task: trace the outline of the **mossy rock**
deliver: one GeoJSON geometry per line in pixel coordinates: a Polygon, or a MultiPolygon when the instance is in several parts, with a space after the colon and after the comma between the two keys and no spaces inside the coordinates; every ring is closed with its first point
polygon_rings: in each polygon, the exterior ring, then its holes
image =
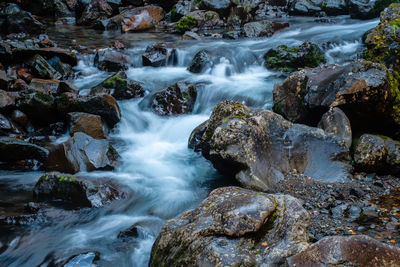
{"type": "Polygon", "coordinates": [[[188,15],[179,20],[175,28],[176,30],[180,32],[184,32],[190,30],[195,27],[196,27],[198,22],[196,18],[188,15]]]}

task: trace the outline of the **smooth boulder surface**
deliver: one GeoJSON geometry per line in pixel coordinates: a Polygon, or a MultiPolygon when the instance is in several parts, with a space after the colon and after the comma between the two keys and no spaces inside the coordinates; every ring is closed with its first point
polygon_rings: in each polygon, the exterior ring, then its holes
{"type": "Polygon", "coordinates": [[[43,162],[46,160],[50,152],[46,149],[37,145],[29,143],[19,139],[10,137],[0,137],[0,161],[7,162],[29,159],[34,159],[43,162]]]}
{"type": "Polygon", "coordinates": [[[327,237],[312,245],[300,253],[288,259],[288,264],[290,267],[299,266],[313,266],[317,267],[330,266],[374,266],[391,267],[398,266],[400,262],[400,249],[397,247],[388,245],[378,241],[368,236],[362,235],[356,236],[337,236],[327,237]]]}
{"type": "Polygon", "coordinates": [[[128,60],[126,56],[122,53],[121,52],[109,49],[105,49],[97,52],[94,61],[95,66],[96,66],[101,70],[103,70],[111,72],[115,72],[128,69],[128,60]]]}
{"type": "Polygon", "coordinates": [[[333,0],[329,1],[321,0],[288,0],[289,10],[289,14],[294,15],[301,15],[310,16],[318,14],[321,12],[325,12],[327,15],[332,16],[348,14],[347,5],[346,0],[333,0]]]}
{"type": "Polygon", "coordinates": [[[262,37],[264,36],[269,37],[273,35],[274,31],[273,23],[271,21],[267,20],[263,20],[263,21],[252,22],[246,23],[243,27],[243,31],[245,36],[250,38],[255,37],[262,37]]]}
{"type": "Polygon", "coordinates": [[[329,133],[335,134],[344,140],[348,148],[350,148],[352,143],[352,132],[350,122],[346,115],[341,109],[337,108],[330,108],[328,112],[323,115],[321,120],[318,124],[318,128],[320,128],[329,133]]]}
{"type": "Polygon", "coordinates": [[[93,178],[75,177],[56,172],[50,172],[52,173],[47,173],[40,177],[35,186],[34,191],[34,196],[40,200],[58,200],[60,199],[69,202],[78,207],[101,207],[111,203],[113,201],[122,199],[126,197],[127,193],[123,188],[123,187],[111,179],[99,178],[93,178]]]}
{"type": "Polygon", "coordinates": [[[110,170],[114,169],[118,162],[119,156],[117,152],[113,147],[108,140],[102,139],[95,139],[81,132],[77,132],[73,136],[63,143],[55,145],[50,151],[50,153],[45,164],[46,171],[57,171],[74,174],[81,171],[110,170]]]}
{"type": "Polygon", "coordinates": [[[164,17],[164,11],[161,7],[157,6],[149,6],[136,9],[137,13],[126,14],[122,22],[121,27],[123,32],[140,31],[146,30],[150,29],[154,27],[156,23],[160,22],[164,17]]]}
{"type": "Polygon", "coordinates": [[[189,71],[193,73],[201,73],[211,66],[212,66],[212,60],[210,52],[209,52],[206,50],[202,50],[198,52],[197,52],[191,62],[188,68],[189,71]]]}
{"type": "Polygon", "coordinates": [[[286,258],[299,252],[307,247],[308,237],[307,229],[309,224],[309,215],[301,205],[300,201],[288,195],[274,195],[262,193],[236,187],[227,187],[214,190],[196,209],[184,213],[178,218],[167,221],[153,246],[149,266],[276,266],[285,262],[286,258]]]}
{"type": "Polygon", "coordinates": [[[284,178],[285,174],[294,169],[305,175],[328,181],[344,181],[351,176],[352,167],[350,161],[349,149],[343,139],[319,129],[299,124],[294,124],[286,120],[282,116],[267,110],[254,111],[240,103],[229,101],[223,101],[216,106],[208,122],[208,126],[203,135],[200,143],[194,145],[194,147],[201,147],[202,154],[213,163],[214,167],[222,173],[234,177],[245,187],[260,190],[267,190],[273,185],[284,178]]]}
{"type": "Polygon", "coordinates": [[[108,130],[106,126],[103,122],[101,117],[97,115],[90,114],[81,112],[74,112],[68,113],[69,121],[69,129],[71,137],[78,132],[82,132],[90,136],[95,139],[106,139],[107,133],[108,135],[108,130]]]}
{"type": "Polygon", "coordinates": [[[166,66],[169,56],[168,51],[164,43],[160,43],[146,47],[145,53],[142,57],[142,60],[143,66],[148,66],[157,67],[166,66]]]}

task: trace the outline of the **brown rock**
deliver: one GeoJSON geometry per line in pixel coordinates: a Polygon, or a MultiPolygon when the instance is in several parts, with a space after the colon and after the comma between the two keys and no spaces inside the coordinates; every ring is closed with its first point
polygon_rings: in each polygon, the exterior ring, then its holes
{"type": "Polygon", "coordinates": [[[68,113],[70,128],[70,135],[73,136],[77,132],[82,132],[96,139],[106,139],[107,129],[100,116],[81,112],[74,112],[68,113]]]}
{"type": "Polygon", "coordinates": [[[122,21],[122,32],[135,31],[140,31],[147,30],[153,28],[155,23],[157,23],[162,20],[164,16],[164,12],[162,8],[157,6],[149,6],[138,9],[139,13],[126,16],[122,21]]]}

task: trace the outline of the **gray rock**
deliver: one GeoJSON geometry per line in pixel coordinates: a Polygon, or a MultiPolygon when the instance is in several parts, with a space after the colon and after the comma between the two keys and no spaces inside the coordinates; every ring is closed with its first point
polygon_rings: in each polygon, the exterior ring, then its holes
{"type": "Polygon", "coordinates": [[[250,38],[255,37],[259,37],[268,36],[266,37],[272,36],[274,32],[273,24],[271,21],[265,20],[261,20],[263,21],[252,22],[246,23],[243,27],[243,31],[245,36],[250,38]]]}
{"type": "Polygon", "coordinates": [[[207,9],[213,10],[217,11],[221,13],[225,13],[230,7],[231,5],[231,1],[229,0],[202,0],[202,2],[207,9]]]}
{"type": "Polygon", "coordinates": [[[159,266],[163,265],[172,266],[275,266],[285,261],[287,257],[291,256],[307,247],[308,237],[307,228],[309,224],[309,215],[297,199],[287,195],[272,195],[248,190],[237,187],[227,187],[214,190],[196,209],[183,213],[180,218],[167,221],[153,246],[150,262],[149,266],[159,266]]]}
{"type": "Polygon", "coordinates": [[[111,72],[117,72],[121,70],[125,70],[128,69],[128,64],[126,56],[122,53],[121,52],[109,49],[105,49],[97,52],[94,59],[94,63],[99,69],[111,72]]]}
{"type": "Polygon", "coordinates": [[[352,143],[352,132],[350,122],[346,115],[341,109],[337,108],[330,108],[328,112],[323,115],[321,120],[318,125],[318,127],[329,133],[335,134],[344,140],[348,148],[350,148],[352,143]]]}
{"type": "Polygon", "coordinates": [[[62,75],[55,70],[43,57],[37,54],[38,55],[33,56],[31,59],[26,62],[28,66],[32,67],[31,68],[34,72],[39,78],[57,80],[62,78],[62,75]]]}
{"type": "Polygon", "coordinates": [[[43,162],[48,158],[49,152],[48,150],[44,148],[24,141],[16,138],[6,137],[0,137],[0,161],[7,162],[29,159],[34,159],[43,162]]]}
{"type": "Polygon", "coordinates": [[[165,45],[165,44],[160,43],[158,44],[153,45],[147,47],[144,55],[142,56],[143,66],[148,66],[157,67],[164,66],[167,64],[168,58],[168,51],[165,45]]]}
{"type": "Polygon", "coordinates": [[[189,71],[193,73],[201,73],[206,70],[210,67],[212,66],[212,61],[211,54],[206,50],[202,50],[198,52],[197,52],[193,59],[192,60],[188,68],[189,71]]]}
{"type": "Polygon", "coordinates": [[[347,6],[346,1],[342,0],[334,0],[330,1],[320,0],[293,0],[289,2],[289,14],[298,15],[312,16],[324,11],[327,15],[332,16],[347,14],[347,6]]]}

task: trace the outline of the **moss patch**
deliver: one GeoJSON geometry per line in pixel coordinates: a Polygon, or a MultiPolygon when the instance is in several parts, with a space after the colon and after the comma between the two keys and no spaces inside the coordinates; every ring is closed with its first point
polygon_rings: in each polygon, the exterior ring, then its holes
{"type": "Polygon", "coordinates": [[[197,26],[197,19],[191,16],[186,16],[179,20],[179,21],[176,26],[175,29],[180,32],[184,32],[190,30],[196,26],[197,26]]]}

